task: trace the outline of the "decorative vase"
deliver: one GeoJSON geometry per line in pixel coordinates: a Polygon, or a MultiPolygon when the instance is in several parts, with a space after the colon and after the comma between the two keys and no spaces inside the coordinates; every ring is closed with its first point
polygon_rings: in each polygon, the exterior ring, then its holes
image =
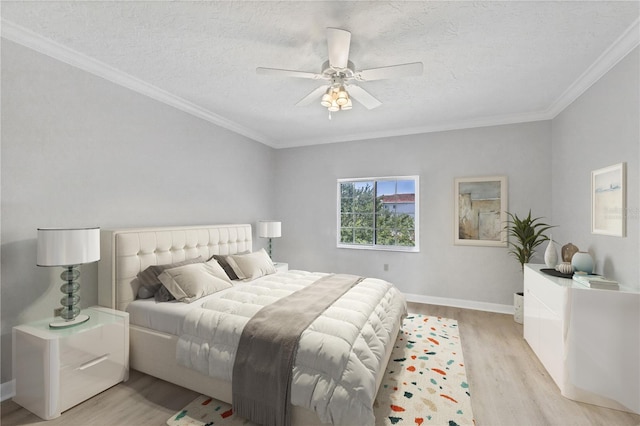
{"type": "Polygon", "coordinates": [[[544,259],[545,263],[548,268],[555,268],[558,262],[558,257],[556,249],[553,241],[552,236],[550,236],[548,245],[545,251],[544,255],[544,259]]]}
{"type": "Polygon", "coordinates": [[[569,243],[565,245],[564,245],[561,250],[562,260],[565,262],[571,262],[572,258],[575,253],[579,251],[578,247],[572,244],[573,243],[569,243]]]}
{"type": "Polygon", "coordinates": [[[584,272],[588,274],[592,274],[594,266],[593,258],[591,256],[588,252],[578,252],[573,255],[571,262],[575,272],[584,272]]]}

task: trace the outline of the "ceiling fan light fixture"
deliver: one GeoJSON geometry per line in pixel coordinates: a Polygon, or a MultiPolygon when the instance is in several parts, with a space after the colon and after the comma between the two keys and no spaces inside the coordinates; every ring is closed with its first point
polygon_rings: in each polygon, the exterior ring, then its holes
{"type": "Polygon", "coordinates": [[[346,105],[347,104],[349,100],[349,96],[347,91],[345,90],[344,86],[340,86],[339,91],[338,89],[336,103],[340,106],[346,105]]]}
{"type": "Polygon", "coordinates": [[[324,94],[326,95],[323,95],[321,102],[320,102],[323,107],[330,107],[331,105],[332,100],[330,95],[324,94]]]}
{"type": "Polygon", "coordinates": [[[340,110],[340,106],[335,102],[337,101],[334,101],[330,104],[332,105],[328,107],[328,110],[331,112],[336,112],[340,110]]]}
{"type": "Polygon", "coordinates": [[[348,110],[352,109],[352,102],[350,98],[349,98],[346,104],[345,104],[341,106],[341,110],[348,110]]]}
{"type": "Polygon", "coordinates": [[[320,102],[323,107],[330,107],[332,102],[334,98],[333,94],[334,94],[332,86],[331,88],[330,86],[322,97],[320,102]]]}

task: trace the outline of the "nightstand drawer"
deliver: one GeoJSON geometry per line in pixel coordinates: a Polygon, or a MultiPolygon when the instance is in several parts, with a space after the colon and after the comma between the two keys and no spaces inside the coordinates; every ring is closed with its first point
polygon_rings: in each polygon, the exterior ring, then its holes
{"type": "Polygon", "coordinates": [[[122,324],[116,323],[110,323],[86,331],[81,334],[70,335],[63,339],[60,339],[60,357],[62,370],[68,368],[75,369],[95,359],[111,353],[119,357],[118,361],[121,362],[124,355],[124,343],[122,329],[122,324]]]}
{"type": "Polygon", "coordinates": [[[108,388],[124,380],[126,374],[124,357],[125,351],[121,325],[115,323],[102,326],[86,332],[81,335],[71,336],[60,341],[60,387],[65,390],[60,394],[60,410],[63,411],[108,388]]]}

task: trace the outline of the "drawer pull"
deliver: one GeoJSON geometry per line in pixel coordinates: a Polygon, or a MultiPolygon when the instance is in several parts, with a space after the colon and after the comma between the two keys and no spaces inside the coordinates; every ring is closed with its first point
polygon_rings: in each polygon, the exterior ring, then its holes
{"type": "Polygon", "coordinates": [[[108,358],[108,354],[107,354],[93,360],[87,362],[83,364],[79,367],[79,370],[83,370],[93,366],[107,359],[108,358]]]}

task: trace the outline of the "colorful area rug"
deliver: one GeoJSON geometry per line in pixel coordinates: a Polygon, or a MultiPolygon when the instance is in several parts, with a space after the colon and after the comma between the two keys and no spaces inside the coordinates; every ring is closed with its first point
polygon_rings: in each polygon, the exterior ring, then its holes
{"type": "MultiPolygon", "coordinates": [[[[376,426],[398,425],[403,426],[442,425],[451,426],[474,425],[469,388],[465,370],[457,322],[456,320],[414,314],[410,314],[404,321],[393,351],[374,404],[376,426]]],[[[243,425],[254,426],[254,424],[233,414],[230,405],[205,396],[200,396],[168,420],[167,426],[238,426],[243,425]]]]}
{"type": "Polygon", "coordinates": [[[474,425],[472,412],[470,394],[461,347],[457,321],[445,318],[410,314],[404,321],[374,405],[376,425],[474,425]]]}

